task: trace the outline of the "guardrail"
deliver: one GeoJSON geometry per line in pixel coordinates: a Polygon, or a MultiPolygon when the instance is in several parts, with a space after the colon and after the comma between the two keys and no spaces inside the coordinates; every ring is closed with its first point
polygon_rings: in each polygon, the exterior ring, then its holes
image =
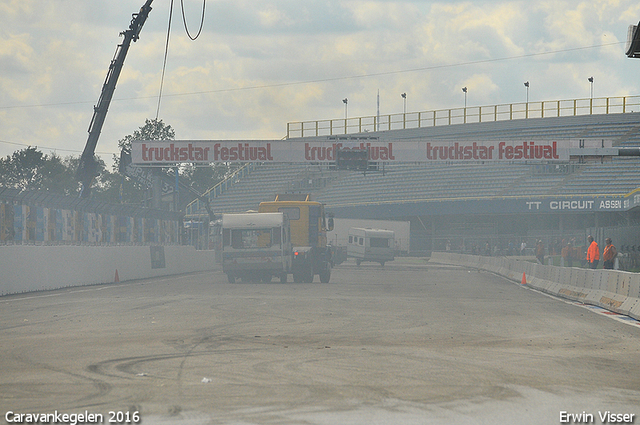
{"type": "Polygon", "coordinates": [[[590,98],[504,104],[424,111],[349,118],[296,122],[287,123],[287,138],[339,135],[354,133],[429,127],[458,124],[503,121],[519,119],[528,119],[599,114],[613,114],[635,112],[640,112],[640,96],[624,96],[622,97],[590,98]]]}

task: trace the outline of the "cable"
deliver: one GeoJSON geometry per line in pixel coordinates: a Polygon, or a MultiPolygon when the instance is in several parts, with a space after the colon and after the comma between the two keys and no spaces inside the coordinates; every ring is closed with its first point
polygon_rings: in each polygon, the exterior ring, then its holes
{"type": "MultiPolygon", "coordinates": [[[[28,144],[13,142],[2,140],[0,140],[0,143],[13,145],[30,147],[34,147],[38,149],[44,149],[52,151],[59,151],[70,152],[81,153],[83,150],[70,149],[58,148],[43,146],[37,146],[32,144],[28,144]]],[[[94,152],[97,154],[110,155],[114,154],[114,152],[94,152]]]]}
{"type": "MultiPolygon", "coordinates": [[[[162,71],[159,94],[158,95],[158,99],[156,115],[155,119],[158,120],[161,101],[163,93],[163,88],[166,70],[170,37],[170,31],[171,31],[174,0],[171,0],[169,17],[165,48],[162,71]]],[[[181,0],[181,7],[184,27],[187,35],[194,42],[201,34],[203,27],[205,14],[206,0],[203,0],[203,5],[202,16],[199,30],[195,37],[192,37],[188,29],[184,8],[184,0],[181,0]]]]}
{"type": "Polygon", "coordinates": [[[401,70],[337,77],[313,80],[308,80],[296,82],[289,82],[259,85],[235,88],[171,94],[164,96],[183,96],[207,94],[232,92],[259,89],[283,87],[319,83],[340,81],[354,79],[393,75],[422,71],[451,68],[464,66],[481,64],[540,56],[584,50],[614,45],[624,44],[626,42],[615,42],[598,45],[566,49],[546,52],[526,54],[515,56],[491,59],[486,59],[466,62],[462,62],[455,64],[435,65],[433,66],[401,70]]]}
{"type": "Polygon", "coordinates": [[[199,37],[202,31],[205,17],[205,14],[206,0],[203,0],[202,16],[201,19],[200,27],[197,34],[193,38],[191,35],[189,31],[187,23],[184,8],[184,0],[181,0],[181,5],[183,21],[184,26],[186,33],[191,40],[194,41],[199,37]]]}
{"type": "MultiPolygon", "coordinates": [[[[481,64],[533,57],[591,49],[615,45],[625,44],[627,42],[614,42],[597,45],[544,52],[527,54],[515,56],[458,63],[454,64],[436,65],[428,67],[383,72],[348,76],[337,77],[322,79],[259,85],[236,88],[222,89],[205,91],[168,94],[162,94],[166,97],[169,96],[173,97],[232,92],[260,89],[292,86],[316,83],[330,82],[362,78],[368,78],[378,76],[383,76],[422,71],[451,68],[463,66],[481,64]]],[[[5,109],[13,109],[37,107],[44,107],[65,105],[93,103],[93,101],[77,102],[68,102],[11,106],[0,106],[0,110],[5,109]]],[[[156,98],[156,96],[142,96],[140,97],[134,97],[113,99],[112,101],[120,101],[141,100],[145,99],[156,98]]]]}
{"type": "Polygon", "coordinates": [[[158,100],[156,115],[155,119],[158,120],[161,100],[162,98],[163,87],[166,68],[168,54],[170,35],[174,2],[174,0],[171,0],[170,10],[169,17],[167,34],[166,39],[165,50],[163,64],[158,100]]]}

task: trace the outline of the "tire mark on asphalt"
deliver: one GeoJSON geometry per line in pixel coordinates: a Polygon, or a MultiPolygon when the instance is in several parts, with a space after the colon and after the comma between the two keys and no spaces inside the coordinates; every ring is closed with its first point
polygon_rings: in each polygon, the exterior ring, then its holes
{"type": "Polygon", "coordinates": [[[107,396],[112,391],[112,386],[108,383],[99,379],[86,376],[82,374],[72,372],[59,367],[56,367],[45,363],[32,361],[22,356],[14,355],[13,358],[17,361],[26,364],[31,367],[38,367],[46,370],[65,375],[85,381],[88,381],[97,391],[93,393],[83,396],[75,401],[77,403],[82,403],[78,407],[90,406],[81,402],[83,402],[107,396]]]}

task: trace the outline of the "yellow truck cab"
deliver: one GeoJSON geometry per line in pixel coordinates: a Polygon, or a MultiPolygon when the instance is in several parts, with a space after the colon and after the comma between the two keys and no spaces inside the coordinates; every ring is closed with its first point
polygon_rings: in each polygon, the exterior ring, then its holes
{"type": "Polygon", "coordinates": [[[291,231],[291,240],[293,248],[292,274],[294,282],[312,282],[315,274],[318,274],[321,282],[328,283],[330,279],[331,269],[331,252],[327,245],[326,231],[333,229],[333,218],[326,218],[323,204],[310,200],[310,196],[297,194],[293,195],[288,194],[282,195],[278,194],[274,201],[260,203],[258,211],[262,213],[273,213],[277,212],[286,214],[289,220],[291,231]]]}

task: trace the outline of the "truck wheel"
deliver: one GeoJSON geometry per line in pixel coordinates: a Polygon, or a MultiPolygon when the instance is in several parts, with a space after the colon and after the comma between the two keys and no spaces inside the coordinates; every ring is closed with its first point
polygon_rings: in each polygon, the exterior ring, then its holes
{"type": "Polygon", "coordinates": [[[385,262],[383,261],[381,261],[380,264],[383,268],[385,264],[385,262]]]}
{"type": "Polygon", "coordinates": [[[261,276],[262,283],[263,282],[268,283],[272,281],[272,275],[270,273],[266,273],[261,276]]]}
{"type": "Polygon", "coordinates": [[[294,271],[293,274],[293,279],[295,283],[300,283],[303,281],[303,277],[301,272],[299,271],[294,271]]]}
{"type": "Polygon", "coordinates": [[[311,265],[308,270],[305,271],[305,275],[304,280],[305,283],[312,283],[314,278],[313,268],[311,265]]]}
{"type": "Polygon", "coordinates": [[[331,274],[331,263],[327,263],[325,269],[319,273],[320,282],[323,283],[329,283],[331,274]]]}
{"type": "Polygon", "coordinates": [[[288,277],[287,273],[282,273],[280,276],[280,282],[283,283],[287,283],[287,277],[288,277]]]}
{"type": "Polygon", "coordinates": [[[360,266],[362,261],[359,259],[357,259],[356,262],[357,266],[360,266]]]}
{"type": "Polygon", "coordinates": [[[235,283],[235,278],[232,274],[228,274],[227,276],[228,278],[228,282],[231,283],[235,283]]]}

